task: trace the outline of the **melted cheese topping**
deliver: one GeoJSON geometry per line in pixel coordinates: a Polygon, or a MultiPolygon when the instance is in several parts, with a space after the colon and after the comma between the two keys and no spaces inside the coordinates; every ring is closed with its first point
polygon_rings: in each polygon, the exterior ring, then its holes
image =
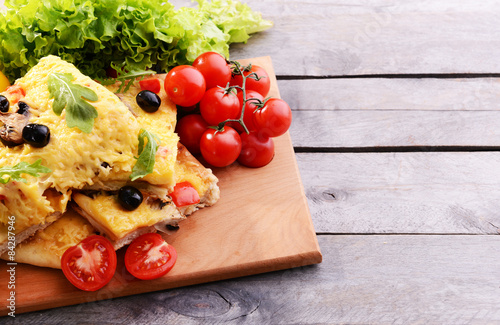
{"type": "MultiPolygon", "coordinates": [[[[157,152],[155,162],[155,168],[153,173],[147,175],[141,180],[154,184],[170,188],[175,185],[174,178],[174,166],[176,161],[177,151],[178,136],[174,131],[176,123],[176,107],[167,96],[163,86],[164,77],[163,75],[158,78],[161,84],[161,90],[158,95],[161,100],[161,106],[156,112],[152,113],[145,112],[137,103],[136,98],[137,94],[142,90],[138,82],[135,82],[126,93],[119,94],[119,98],[136,118],[141,127],[156,135],[160,140],[160,147],[157,152]]],[[[114,93],[119,89],[119,83],[105,87],[114,93]]]]}
{"type": "Polygon", "coordinates": [[[115,196],[102,194],[92,198],[86,196],[82,194],[77,193],[73,195],[73,199],[84,212],[90,216],[103,227],[107,235],[113,240],[117,240],[122,238],[139,228],[152,226],[159,222],[163,221],[172,215],[175,209],[173,205],[169,204],[161,208],[152,204],[148,204],[146,196],[143,203],[136,209],[132,211],[128,211],[122,208],[115,196]]]}
{"type": "MultiPolygon", "coordinates": [[[[34,236],[27,240],[16,246],[16,250],[15,261],[23,263],[27,263],[44,267],[61,268],[60,261],[63,254],[68,248],[78,244],[82,240],[91,235],[96,234],[96,232],[89,222],[72,210],[70,208],[63,216],[46,228],[37,232],[34,236]]],[[[8,255],[4,254],[1,258],[8,259],[8,255]]]]}
{"type": "MultiPolygon", "coordinates": [[[[64,211],[72,189],[79,189],[108,183],[122,186],[130,181],[129,177],[136,162],[134,157],[138,156],[138,136],[142,127],[161,138],[161,147],[156,156],[154,172],[138,180],[168,189],[175,185],[175,166],[178,137],[174,132],[176,109],[163,93],[162,106],[158,112],[152,114],[142,111],[135,102],[135,96],[140,90],[136,85],[125,96],[133,109],[123,103],[118,96],[103,86],[80,73],[77,68],[55,56],[49,56],[42,59],[23,77],[16,81],[15,86],[25,90],[25,98],[20,98],[30,106],[30,123],[38,123],[50,127],[51,139],[48,145],[42,148],[35,148],[26,144],[11,148],[0,145],[0,166],[13,166],[22,161],[32,163],[42,158],[42,164],[53,171],[38,178],[24,175],[28,183],[11,182],[6,186],[0,186],[0,193],[5,199],[0,202],[0,229],[6,225],[9,216],[16,216],[16,231],[20,232],[32,225],[42,224],[47,216],[56,211],[64,211]],[[53,99],[48,89],[48,76],[53,73],[71,73],[74,78],[73,83],[92,89],[98,96],[98,100],[90,103],[98,112],[98,116],[94,121],[94,126],[91,133],[87,134],[76,128],[67,127],[65,119],[66,109],[58,117],[52,110],[53,99]],[[64,200],[60,202],[43,195],[51,187],[64,195],[64,200]]],[[[12,105],[10,110],[14,112],[18,107],[12,105]]]]}

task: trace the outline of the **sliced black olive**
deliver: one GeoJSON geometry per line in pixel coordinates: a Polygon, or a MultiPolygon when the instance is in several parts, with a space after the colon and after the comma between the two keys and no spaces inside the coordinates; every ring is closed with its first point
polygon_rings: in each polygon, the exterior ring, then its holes
{"type": "Polygon", "coordinates": [[[24,102],[20,101],[18,103],[18,108],[17,113],[23,115],[25,115],[29,110],[29,105],[24,102]]]}
{"type": "Polygon", "coordinates": [[[9,111],[10,104],[8,100],[5,96],[1,95],[0,96],[0,112],[1,112],[5,113],[9,111]]]}
{"type": "Polygon", "coordinates": [[[22,137],[24,141],[34,147],[39,148],[46,146],[50,140],[50,130],[46,125],[36,124],[32,123],[34,124],[29,124],[24,127],[22,133],[22,137]]]}
{"type": "Polygon", "coordinates": [[[159,108],[161,104],[161,100],[159,96],[153,92],[148,90],[142,90],[136,97],[136,101],[140,108],[149,113],[153,113],[157,111],[159,108]]]}
{"type": "Polygon", "coordinates": [[[123,186],[118,192],[118,200],[124,209],[131,211],[136,209],[142,203],[143,199],[142,193],[136,188],[132,186],[123,186]]]}

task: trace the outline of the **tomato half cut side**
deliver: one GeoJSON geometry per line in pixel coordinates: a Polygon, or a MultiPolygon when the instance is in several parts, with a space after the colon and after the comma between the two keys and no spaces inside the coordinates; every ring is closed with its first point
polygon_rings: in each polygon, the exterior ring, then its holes
{"type": "Polygon", "coordinates": [[[190,205],[195,204],[200,202],[200,198],[198,193],[196,189],[188,181],[178,183],[174,186],[174,190],[169,194],[172,200],[177,207],[181,207],[190,205]]]}
{"type": "Polygon", "coordinates": [[[163,276],[171,270],[175,264],[177,259],[177,253],[174,247],[166,243],[164,239],[158,233],[146,233],[135,239],[129,246],[125,254],[125,266],[130,273],[137,278],[144,280],[149,280],[158,278],[163,276]]]}
{"type": "Polygon", "coordinates": [[[64,253],[61,260],[61,267],[64,274],[69,281],[76,287],[85,291],[95,291],[106,285],[114,275],[117,263],[117,259],[115,251],[110,241],[102,236],[97,235],[93,235],[82,240],[79,244],[69,248],[64,253]]]}

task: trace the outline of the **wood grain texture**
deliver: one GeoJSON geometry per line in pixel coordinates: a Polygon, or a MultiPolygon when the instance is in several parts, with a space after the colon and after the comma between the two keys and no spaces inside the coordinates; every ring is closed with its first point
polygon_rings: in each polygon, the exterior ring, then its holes
{"type": "Polygon", "coordinates": [[[293,146],[298,147],[327,148],[358,148],[391,147],[445,146],[487,146],[498,147],[500,143],[500,111],[437,111],[365,110],[343,111],[306,110],[304,111],[295,111],[290,132],[293,138],[293,146]]]}
{"type": "Polygon", "coordinates": [[[351,78],[331,79],[305,79],[277,80],[282,97],[291,105],[294,110],[308,110],[312,111],[321,110],[338,111],[367,110],[400,111],[404,110],[421,111],[500,111],[500,102],[498,98],[500,91],[500,78],[351,78]]]}
{"type": "Polygon", "coordinates": [[[390,233],[446,234],[451,233],[474,234],[500,234],[500,224],[500,152],[409,152],[405,153],[307,153],[296,154],[316,232],[323,233],[362,233],[367,234],[390,233]]]}
{"type": "MultiPolygon", "coordinates": [[[[223,168],[214,168],[214,173],[219,179],[221,198],[214,206],[198,211],[180,224],[180,229],[167,237],[167,241],[177,249],[178,257],[175,267],[165,276],[151,281],[139,281],[128,273],[123,264],[124,249],[119,251],[118,265],[113,279],[103,288],[95,292],[85,292],[75,288],[68,282],[60,270],[36,267],[20,264],[16,266],[16,313],[105,299],[158,290],[254,274],[321,262],[321,255],[308,208],[289,134],[275,139],[275,157],[271,163],[262,168],[247,168],[236,164],[223,168]]],[[[271,77],[271,96],[280,97],[269,56],[250,60],[264,67],[271,77]]],[[[0,275],[0,284],[7,286],[9,274],[3,271],[0,275]]],[[[6,315],[8,311],[6,305],[0,304],[0,315],[6,315]]],[[[4,260],[0,265],[0,269],[7,269],[4,260]]],[[[1,291],[0,298],[8,296],[6,291],[1,291]]]]}
{"type": "MultiPolygon", "coordinates": [[[[69,318],[80,324],[306,324],[495,324],[500,322],[500,260],[494,257],[500,253],[500,236],[417,236],[379,235],[373,236],[326,235],[318,237],[324,256],[324,263],[317,265],[297,268],[255,276],[110,300],[19,315],[16,320],[23,324],[66,324],[69,318]]],[[[15,324],[6,320],[5,324],[15,324]]]]}
{"type": "Polygon", "coordinates": [[[466,146],[478,147],[489,146],[500,147],[500,102],[497,97],[500,92],[500,81],[496,78],[462,79],[388,79],[381,78],[348,79],[296,80],[279,80],[282,93],[294,111],[291,133],[294,147],[331,148],[349,148],[441,146],[466,146]]]}
{"type": "Polygon", "coordinates": [[[264,17],[273,21],[275,25],[272,29],[255,35],[245,44],[232,44],[231,56],[235,58],[270,55],[276,63],[277,75],[337,76],[343,75],[444,73],[500,73],[500,63],[495,58],[500,56],[500,18],[497,1],[484,1],[479,5],[474,1],[449,0],[440,2],[416,1],[368,1],[290,0],[245,1],[255,10],[262,12],[264,17]]]}

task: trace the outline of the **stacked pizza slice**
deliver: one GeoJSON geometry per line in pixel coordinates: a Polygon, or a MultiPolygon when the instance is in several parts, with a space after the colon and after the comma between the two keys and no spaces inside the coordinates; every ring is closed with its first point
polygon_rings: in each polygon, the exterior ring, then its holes
{"type": "MultiPolygon", "coordinates": [[[[8,258],[7,252],[13,244],[11,235],[15,235],[15,261],[60,269],[60,259],[65,250],[90,235],[98,233],[108,238],[117,250],[143,233],[160,231],[166,232],[198,208],[214,204],[219,198],[217,179],[210,170],[204,167],[180,144],[175,133],[176,107],[167,97],[162,86],[157,93],[142,89],[136,80],[123,91],[119,83],[105,86],[80,73],[74,66],[55,56],[49,56],[44,58],[23,77],[0,96],[0,137],[3,143],[0,147],[0,234],[0,254],[8,258]],[[188,184],[198,199],[181,205],[173,203],[172,196],[178,184],[188,184]]],[[[154,76],[163,84],[162,76],[154,76]]]]}

